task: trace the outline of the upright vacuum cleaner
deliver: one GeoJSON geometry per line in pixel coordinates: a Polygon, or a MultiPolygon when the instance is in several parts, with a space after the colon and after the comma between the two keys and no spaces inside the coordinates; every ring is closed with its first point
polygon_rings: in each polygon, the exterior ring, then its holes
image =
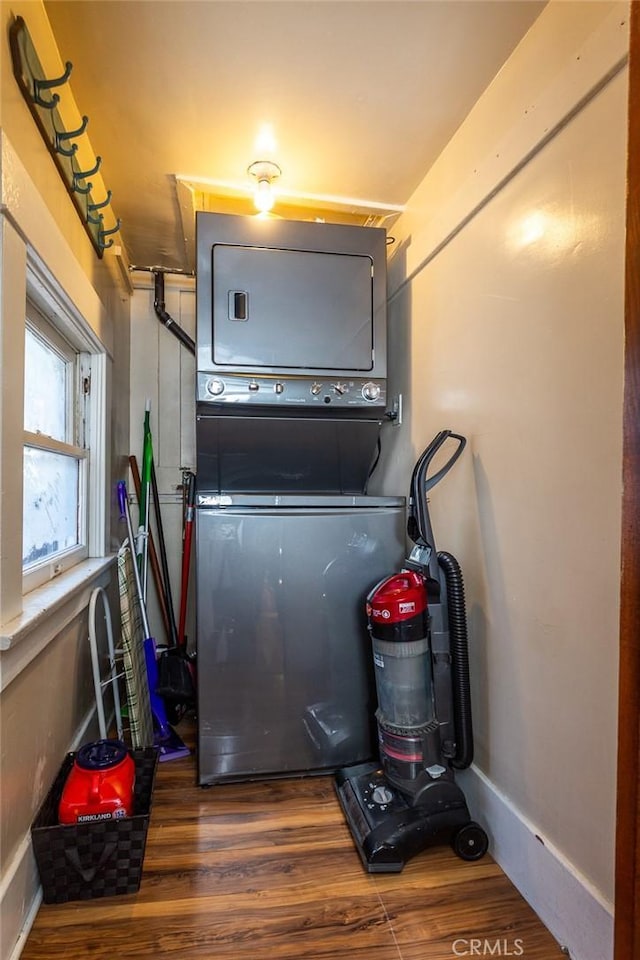
{"type": "Polygon", "coordinates": [[[449,840],[458,856],[465,860],[478,860],[488,851],[488,837],[482,828],[471,820],[463,792],[455,782],[454,771],[468,767],[473,760],[473,744],[464,588],[460,567],[451,553],[436,553],[428,509],[427,493],[447,474],[466,446],[465,438],[446,430],[437,434],[418,460],[412,474],[407,532],[414,545],[402,571],[382,580],[367,596],[368,629],[371,636],[378,702],[377,720],[380,762],[362,764],[337,770],[335,783],[338,796],[364,867],[369,872],[400,872],[407,861],[428,846],[449,840]],[[428,470],[435,456],[449,439],[458,443],[448,461],[429,479],[428,470]]]}

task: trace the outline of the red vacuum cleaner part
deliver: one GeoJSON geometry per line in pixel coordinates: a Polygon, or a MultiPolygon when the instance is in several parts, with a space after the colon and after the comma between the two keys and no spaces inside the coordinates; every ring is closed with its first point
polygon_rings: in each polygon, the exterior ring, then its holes
{"type": "Polygon", "coordinates": [[[366,612],[372,626],[385,626],[412,620],[417,617],[424,615],[427,609],[427,595],[424,575],[414,571],[404,571],[386,578],[372,590],[367,599],[366,612]]]}
{"type": "Polygon", "coordinates": [[[84,745],[78,752],[64,786],[59,806],[59,823],[72,824],[132,816],[135,776],[135,763],[125,745],[119,740],[100,740],[84,745]]]}

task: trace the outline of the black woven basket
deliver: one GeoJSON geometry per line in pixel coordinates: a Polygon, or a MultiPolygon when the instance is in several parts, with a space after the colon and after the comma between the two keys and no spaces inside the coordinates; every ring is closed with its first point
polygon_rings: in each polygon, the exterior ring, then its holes
{"type": "Polygon", "coordinates": [[[40,809],[31,829],[34,852],[43,889],[44,903],[60,903],[136,892],[140,886],[155,775],[158,761],[158,749],[152,748],[130,751],[135,763],[134,812],[133,817],[66,825],[58,824],[58,807],[64,786],[76,754],[68,754],[54,783],[40,809]]]}

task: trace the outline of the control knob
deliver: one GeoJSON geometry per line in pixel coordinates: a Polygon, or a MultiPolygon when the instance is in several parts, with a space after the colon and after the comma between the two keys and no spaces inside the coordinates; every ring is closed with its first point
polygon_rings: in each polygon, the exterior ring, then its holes
{"type": "Polygon", "coordinates": [[[347,385],[340,382],[338,382],[333,385],[333,390],[337,395],[342,396],[346,392],[348,392],[348,388],[347,385]]]}
{"type": "Polygon", "coordinates": [[[224,392],[225,386],[223,381],[217,378],[212,378],[207,381],[206,385],[206,389],[209,394],[213,396],[219,396],[224,392]]]}
{"type": "Polygon", "coordinates": [[[371,402],[379,399],[381,391],[380,389],[380,385],[374,382],[370,381],[362,385],[362,395],[364,399],[371,402]]]}
{"type": "Polygon", "coordinates": [[[313,396],[318,396],[322,389],[322,383],[314,382],[311,386],[310,391],[313,396]]]}
{"type": "Polygon", "coordinates": [[[284,384],[280,382],[276,382],[274,385],[274,392],[278,395],[282,394],[284,391],[284,384]]]}
{"type": "Polygon", "coordinates": [[[379,785],[373,790],[372,797],[373,800],[376,804],[383,805],[387,804],[393,800],[393,793],[386,785],[379,785]]]}

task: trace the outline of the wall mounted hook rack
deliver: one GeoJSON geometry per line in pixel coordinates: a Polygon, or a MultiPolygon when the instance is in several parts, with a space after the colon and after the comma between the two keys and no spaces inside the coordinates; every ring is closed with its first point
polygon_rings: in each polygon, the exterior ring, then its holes
{"type": "Polygon", "coordinates": [[[86,130],[88,123],[88,117],[83,116],[81,126],[75,130],[69,131],[55,129],[54,146],[58,153],[64,156],[72,156],[78,150],[78,143],[72,143],[68,150],[63,144],[82,135],[86,130]]]}
{"type": "Polygon", "coordinates": [[[87,181],[88,177],[95,175],[99,170],[103,159],[99,156],[97,156],[95,165],[91,169],[82,171],[78,170],[73,170],[73,178],[72,189],[78,193],[87,194],[92,190],[93,184],[87,181]],[[85,186],[82,187],[79,185],[80,181],[85,181],[85,186]]]}
{"type": "Polygon", "coordinates": [[[114,240],[112,239],[107,243],[103,242],[105,237],[119,232],[121,223],[120,219],[118,219],[115,226],[110,229],[102,229],[98,231],[98,239],[102,249],[107,249],[114,245],[114,240]]]}
{"type": "Polygon", "coordinates": [[[86,231],[99,257],[114,243],[113,238],[106,243],[104,238],[120,231],[121,222],[110,209],[112,195],[110,190],[105,191],[100,178],[98,200],[93,196],[94,184],[89,178],[98,174],[103,160],[90,149],[88,136],[80,152],[81,138],[86,135],[88,117],[84,116],[78,128],[76,118],[73,130],[64,125],[62,106],[67,106],[66,115],[77,108],[68,84],[73,67],[67,60],[62,75],[52,78],[46,76],[24,20],[19,16],[14,18],[10,27],[9,36],[14,76],[36,124],[63,181],[86,231]],[[78,152],[83,154],[82,167],[79,166],[78,152]],[[115,224],[105,227],[105,221],[115,224]],[[87,152],[91,156],[87,163],[87,152]],[[59,88],[60,92],[50,92],[59,88]]]}
{"type": "Polygon", "coordinates": [[[98,210],[104,208],[110,204],[112,195],[110,190],[108,190],[106,197],[103,201],[99,202],[92,202],[87,204],[88,210],[93,211],[98,210]]]}
{"type": "Polygon", "coordinates": [[[35,103],[47,109],[52,109],[58,104],[60,99],[59,95],[55,93],[50,100],[43,99],[41,95],[41,90],[49,90],[55,87],[64,85],[68,80],[72,70],[72,66],[71,62],[67,61],[64,72],[59,78],[49,79],[33,78],[33,99],[35,103]]]}

